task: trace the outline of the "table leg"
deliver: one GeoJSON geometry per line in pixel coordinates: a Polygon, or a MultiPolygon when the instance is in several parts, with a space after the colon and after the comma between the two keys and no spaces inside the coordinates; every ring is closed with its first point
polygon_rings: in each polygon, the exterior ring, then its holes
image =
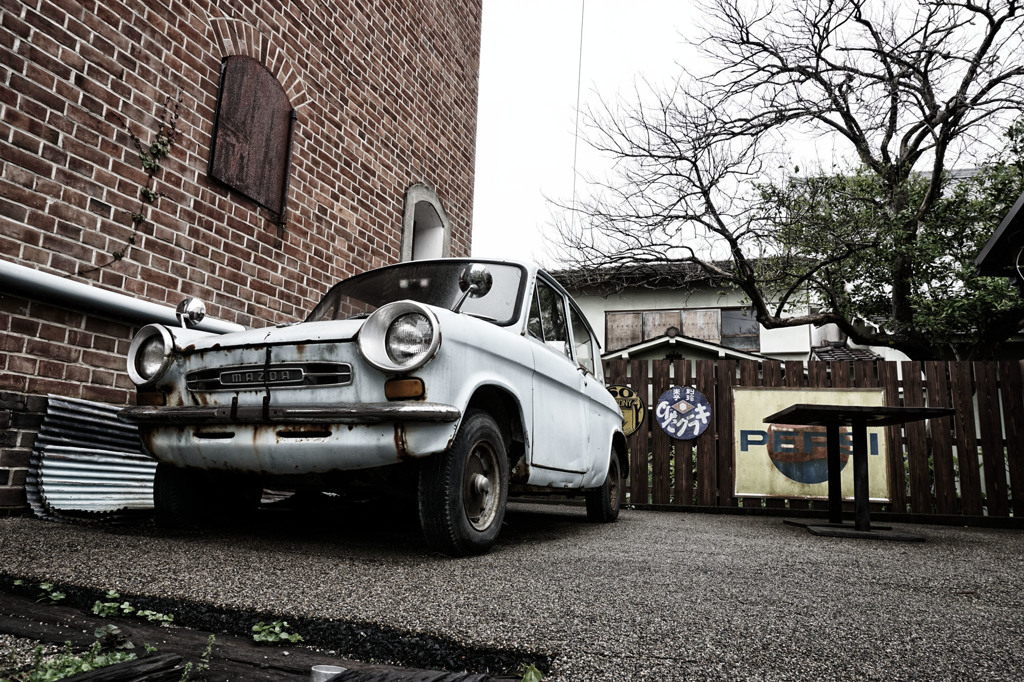
{"type": "Polygon", "coordinates": [[[869,488],[866,421],[862,420],[853,420],[852,425],[852,440],[854,476],[855,518],[855,529],[859,531],[870,531],[869,488]]]}
{"type": "Polygon", "coordinates": [[[826,425],[827,445],[828,493],[829,524],[842,524],[842,505],[841,472],[839,422],[831,422],[826,425]]]}

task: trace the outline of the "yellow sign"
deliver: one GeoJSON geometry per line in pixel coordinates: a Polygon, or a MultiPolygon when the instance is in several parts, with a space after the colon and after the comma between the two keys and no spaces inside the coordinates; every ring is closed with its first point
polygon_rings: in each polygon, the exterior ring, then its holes
{"type": "MultiPolygon", "coordinates": [[[[743,497],[828,498],[826,432],[824,426],[765,424],[764,418],[796,403],[856,406],[884,406],[883,389],[777,389],[736,387],[734,391],[735,496],[743,497]]],[[[889,501],[888,466],[884,427],[868,428],[868,458],[869,496],[872,501],[889,501]]],[[[840,428],[840,447],[842,492],[844,499],[853,499],[852,434],[848,428],[840,428]]]]}
{"type": "Polygon", "coordinates": [[[618,385],[609,385],[608,389],[618,404],[623,416],[623,431],[626,436],[630,436],[638,430],[644,421],[646,410],[645,406],[636,391],[629,387],[618,385]]]}

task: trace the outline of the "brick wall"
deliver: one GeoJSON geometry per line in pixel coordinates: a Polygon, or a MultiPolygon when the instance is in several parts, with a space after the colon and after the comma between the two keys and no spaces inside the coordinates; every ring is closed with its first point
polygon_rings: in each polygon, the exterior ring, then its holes
{"type": "MultiPolygon", "coordinates": [[[[134,1],[0,0],[0,258],[70,279],[172,306],[187,295],[204,299],[210,315],[252,327],[298,319],[341,277],[399,260],[404,192],[415,182],[434,189],[452,225],[451,255],[469,254],[481,10],[480,0],[268,2],[246,0],[134,1]],[[256,58],[278,78],[296,112],[287,221],[282,229],[267,210],[206,176],[222,59],[236,54],[256,58]],[[147,145],[174,118],[175,143],[153,179],[158,198],[150,204],[139,199],[140,190],[148,181],[132,137],[147,145]]],[[[9,504],[23,481],[26,449],[41,397],[49,393],[119,403],[130,401],[132,388],[122,368],[133,325],[63,306],[59,300],[37,301],[0,288],[0,505],[9,504]]]]}

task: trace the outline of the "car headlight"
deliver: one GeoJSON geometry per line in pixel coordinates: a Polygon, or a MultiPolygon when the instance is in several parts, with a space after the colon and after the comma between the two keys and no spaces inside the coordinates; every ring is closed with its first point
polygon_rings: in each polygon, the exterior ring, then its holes
{"type": "Polygon", "coordinates": [[[375,367],[388,373],[412,371],[422,366],[433,357],[440,343],[439,325],[435,316],[426,307],[411,301],[400,301],[382,306],[367,319],[359,335],[359,349],[366,360],[375,367]]]}
{"type": "Polygon", "coordinates": [[[133,382],[138,385],[144,385],[153,382],[165,373],[170,363],[173,340],[169,332],[163,327],[159,325],[148,325],[140,330],[133,340],[128,354],[127,371],[133,382]]]}
{"type": "Polygon", "coordinates": [[[385,336],[385,347],[389,358],[399,365],[408,365],[430,348],[433,335],[433,327],[427,317],[421,313],[406,313],[395,319],[390,325],[385,336]]]}

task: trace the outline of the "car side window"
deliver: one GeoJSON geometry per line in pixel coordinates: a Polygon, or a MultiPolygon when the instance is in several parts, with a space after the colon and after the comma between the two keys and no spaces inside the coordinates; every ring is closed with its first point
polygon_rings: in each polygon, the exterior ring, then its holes
{"type": "Polygon", "coordinates": [[[567,324],[564,299],[557,291],[542,281],[538,280],[536,294],[531,309],[528,327],[530,333],[540,339],[549,347],[571,358],[567,324]]]}
{"type": "Polygon", "coordinates": [[[578,311],[574,308],[570,308],[570,316],[576,357],[578,365],[591,373],[596,375],[595,369],[594,346],[588,326],[578,311]]]}
{"type": "Polygon", "coordinates": [[[529,312],[528,325],[527,329],[529,334],[543,342],[544,338],[541,316],[539,298],[537,291],[535,290],[532,296],[531,307],[529,312]]]}

